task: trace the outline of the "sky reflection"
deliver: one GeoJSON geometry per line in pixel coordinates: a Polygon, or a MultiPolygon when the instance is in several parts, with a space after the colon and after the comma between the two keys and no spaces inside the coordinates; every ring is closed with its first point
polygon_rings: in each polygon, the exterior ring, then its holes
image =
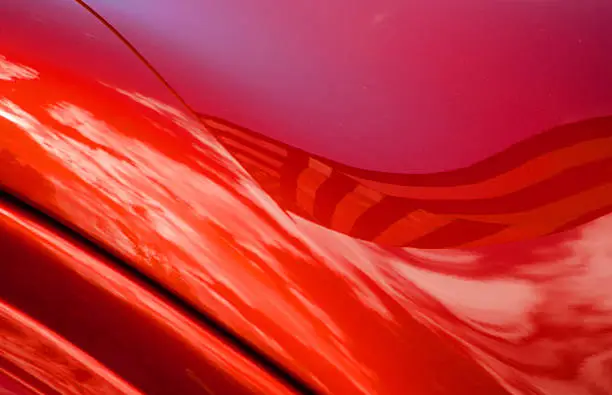
{"type": "Polygon", "coordinates": [[[3,182],[5,188],[35,200],[38,205],[89,235],[199,308],[223,322],[280,362],[328,392],[397,393],[408,388],[427,394],[433,381],[449,392],[467,371],[463,385],[467,392],[489,378],[416,322],[450,337],[507,389],[515,393],[584,394],[612,391],[612,384],[604,376],[612,354],[612,292],[607,285],[612,277],[612,246],[607,235],[612,234],[612,216],[603,217],[581,228],[533,242],[477,249],[435,251],[382,248],[330,231],[298,217],[288,215],[273,202],[201,124],[179,110],[141,94],[97,83],[71,86],[54,75],[40,75],[32,69],[0,58],[0,83],[11,83],[18,89],[0,98],[0,120],[3,130],[0,143],[17,163],[26,163],[53,187],[53,194],[35,194],[37,186],[22,181],[17,174],[3,182]],[[454,367],[434,372],[442,364],[454,367]]]}

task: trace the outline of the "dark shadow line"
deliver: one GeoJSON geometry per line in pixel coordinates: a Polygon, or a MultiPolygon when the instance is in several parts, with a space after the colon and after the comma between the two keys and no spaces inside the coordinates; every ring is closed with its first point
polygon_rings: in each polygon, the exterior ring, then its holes
{"type": "MultiPolygon", "coordinates": [[[[161,284],[145,275],[83,235],[68,226],[28,204],[1,190],[0,191],[0,199],[12,201],[25,210],[45,219],[55,227],[76,239],[81,241],[99,253],[151,286],[159,293],[212,329],[220,336],[238,347],[244,354],[270,373],[301,393],[308,394],[316,394],[313,389],[299,378],[286,371],[263,353],[234,333],[225,326],[194,307],[179,296],[170,291],[161,284]]],[[[182,105],[201,123],[200,117],[172,86],[136,48],[130,41],[126,38],[109,22],[83,0],[74,0],[111,31],[159,80],[182,105]]]]}
{"type": "Polygon", "coordinates": [[[87,252],[94,254],[103,259],[108,264],[112,264],[116,267],[125,275],[147,286],[151,291],[170,305],[194,320],[220,339],[235,347],[239,353],[259,366],[290,388],[302,394],[317,394],[310,386],[297,377],[282,368],[255,347],[235,333],[225,325],[199,310],[165,287],[156,280],[151,278],[123,260],[113,253],[65,223],[39,209],[27,199],[23,199],[5,189],[0,189],[0,204],[27,214],[36,222],[56,232],[65,239],[74,242],[87,252]]]}
{"type": "Polygon", "coordinates": [[[91,7],[83,0],[74,0],[84,8],[113,33],[122,43],[126,45],[131,52],[151,71],[170,92],[175,98],[179,100],[182,105],[195,117],[199,119],[196,113],[161,74],[136,48],[130,41],[126,38],[111,24],[101,15],[91,7]]]}

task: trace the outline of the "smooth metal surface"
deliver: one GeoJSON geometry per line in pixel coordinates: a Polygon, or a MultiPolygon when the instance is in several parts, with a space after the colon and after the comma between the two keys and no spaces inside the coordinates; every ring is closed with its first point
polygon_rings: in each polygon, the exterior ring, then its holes
{"type": "Polygon", "coordinates": [[[149,286],[79,241],[73,240],[20,208],[2,200],[0,208],[0,277],[3,281],[0,296],[0,368],[5,368],[16,377],[42,393],[79,394],[119,393],[124,394],[199,394],[252,393],[291,394],[292,390],[258,366],[216,333],[209,330],[149,286]]]}
{"type": "MultiPolygon", "coordinates": [[[[483,248],[432,250],[382,248],[334,232],[287,213],[276,204],[200,122],[186,112],[147,68],[99,22],[74,3],[59,1],[22,1],[5,4],[0,19],[0,184],[103,246],[201,311],[223,324],[291,373],[323,393],[439,394],[556,393],[587,394],[612,391],[607,371],[612,343],[610,273],[612,217],[608,215],[557,235],[483,248]]],[[[48,316],[73,329],[73,336],[87,337],[94,328],[79,327],[75,317],[48,316]]],[[[149,370],[161,369],[169,363],[188,363],[184,357],[168,358],[151,354],[149,370]]],[[[130,382],[153,388],[164,377],[143,371],[130,382]]],[[[125,315],[113,325],[138,317],[156,322],[160,328],[173,325],[154,314],[125,315]]],[[[219,374],[238,380],[242,373],[225,367],[219,374]]],[[[223,103],[220,92],[199,90],[200,94],[223,103]]],[[[232,91],[226,94],[251,103],[264,103],[232,91]]],[[[20,302],[40,307],[40,298],[19,297],[20,302]]],[[[609,182],[595,196],[605,199],[611,195],[609,182]]],[[[40,244],[40,236],[23,237],[23,243],[40,244]]],[[[282,118],[292,115],[281,106],[276,109],[282,118]]],[[[264,371],[253,378],[268,383],[264,371]]],[[[142,353],[127,353],[136,360],[142,353]]],[[[144,354],[164,351],[157,347],[144,354]]],[[[508,140],[491,145],[504,146],[508,140]]]]}
{"type": "Polygon", "coordinates": [[[410,0],[335,0],[300,3],[295,2],[228,0],[217,2],[194,0],[154,1],[146,0],[84,0],[131,41],[196,111],[223,119],[332,160],[365,169],[403,173],[428,173],[451,170],[471,165],[536,134],[555,126],[612,114],[612,22],[612,3],[599,0],[568,1],[410,0]]]}

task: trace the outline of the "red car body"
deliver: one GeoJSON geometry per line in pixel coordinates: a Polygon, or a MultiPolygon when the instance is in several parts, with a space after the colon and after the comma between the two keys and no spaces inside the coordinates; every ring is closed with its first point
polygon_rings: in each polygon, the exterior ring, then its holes
{"type": "Polygon", "coordinates": [[[20,393],[157,393],[506,394],[599,394],[612,392],[612,214],[612,23],[612,7],[601,2],[442,2],[364,1],[307,5],[226,1],[217,5],[199,1],[120,1],[19,0],[0,4],[0,303],[0,389],[20,393]],[[284,207],[285,187],[290,178],[295,207],[284,207]],[[298,155],[308,163],[291,175],[291,160],[298,155]]]}

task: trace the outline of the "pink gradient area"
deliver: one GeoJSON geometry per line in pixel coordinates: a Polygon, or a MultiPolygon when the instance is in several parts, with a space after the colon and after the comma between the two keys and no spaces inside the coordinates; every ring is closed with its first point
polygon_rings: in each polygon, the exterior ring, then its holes
{"type": "Polygon", "coordinates": [[[123,1],[91,0],[86,2],[117,28],[197,111],[227,120],[318,155],[360,168],[392,172],[429,173],[466,167],[533,135],[562,124],[612,113],[612,26],[609,22],[612,3],[593,0],[544,2],[517,1],[495,2],[483,0],[469,1],[335,0],[319,3],[229,0],[222,2],[204,2],[197,0],[158,1],[153,5],[149,0],[123,1]]]}

